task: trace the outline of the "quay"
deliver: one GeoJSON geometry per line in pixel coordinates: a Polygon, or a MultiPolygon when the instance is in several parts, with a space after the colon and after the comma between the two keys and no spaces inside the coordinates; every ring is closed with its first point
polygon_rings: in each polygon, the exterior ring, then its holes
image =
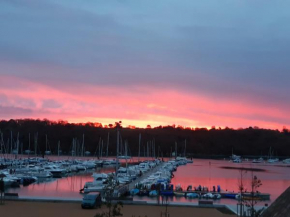
{"type": "MultiPolygon", "coordinates": [[[[80,205],[80,203],[72,202],[52,202],[44,201],[46,202],[34,201],[14,201],[10,200],[5,202],[5,204],[0,206],[1,217],[40,217],[38,216],[47,217],[52,217],[50,216],[59,217],[68,216],[73,217],[77,217],[81,216],[86,217],[91,217],[106,210],[105,206],[100,209],[91,209],[83,210],[80,205]]],[[[180,216],[181,212],[183,217],[205,217],[209,216],[214,217],[224,217],[235,216],[237,215],[225,206],[209,207],[204,207],[202,208],[194,206],[177,206],[172,204],[171,206],[168,206],[167,210],[171,217],[175,217],[180,216]]],[[[165,207],[151,204],[133,204],[135,205],[124,204],[121,212],[125,217],[140,216],[159,217],[161,212],[165,212],[165,207]]]]}
{"type": "MultiPolygon", "coordinates": [[[[172,191],[175,193],[184,193],[185,196],[188,193],[194,193],[203,195],[204,194],[209,193],[216,194],[220,194],[221,196],[221,198],[230,198],[235,199],[235,197],[241,193],[237,192],[221,191],[220,192],[216,191],[197,191],[194,190],[190,191],[172,191]]],[[[250,199],[259,200],[270,200],[270,194],[268,193],[255,193],[253,197],[253,199],[251,193],[247,192],[246,194],[245,192],[241,194],[243,195],[244,200],[252,200],[250,199]]]]}

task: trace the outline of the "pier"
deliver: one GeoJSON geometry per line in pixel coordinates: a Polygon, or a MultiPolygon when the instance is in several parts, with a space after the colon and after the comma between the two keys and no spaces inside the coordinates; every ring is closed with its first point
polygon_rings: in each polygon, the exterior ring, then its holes
{"type": "Polygon", "coordinates": [[[117,190],[118,192],[115,193],[115,195],[117,194],[122,195],[127,192],[135,188],[135,185],[141,181],[147,178],[151,175],[158,171],[165,163],[166,162],[161,162],[160,164],[148,171],[142,174],[143,175],[139,177],[134,180],[130,183],[125,185],[119,186],[117,190]]]}
{"type": "Polygon", "coordinates": [[[136,184],[141,181],[147,178],[151,175],[158,171],[164,164],[164,162],[161,162],[161,163],[152,169],[148,171],[147,172],[142,174],[143,175],[139,177],[135,180],[128,184],[129,186],[129,191],[135,188],[135,184],[136,184]]]}

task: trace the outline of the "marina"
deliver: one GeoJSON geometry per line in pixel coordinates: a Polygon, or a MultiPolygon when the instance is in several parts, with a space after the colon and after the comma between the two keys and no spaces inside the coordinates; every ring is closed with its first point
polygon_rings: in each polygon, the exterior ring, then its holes
{"type": "Polygon", "coordinates": [[[221,0],[199,1],[85,1],[51,0],[39,1],[5,0],[0,2],[0,29],[0,127],[0,217],[117,217],[227,217],[231,216],[248,217],[290,217],[290,86],[289,37],[290,1],[239,1],[221,0]]]}
{"type": "MultiPolygon", "coordinates": [[[[255,198],[269,204],[277,198],[290,184],[290,177],[288,174],[289,167],[285,164],[281,163],[271,164],[266,163],[258,164],[254,164],[250,162],[238,164],[225,160],[208,160],[194,159],[193,163],[184,162],[177,166],[172,164],[176,160],[167,159],[163,162],[150,159],[142,158],[143,163],[137,163],[137,158],[133,158],[126,166],[131,175],[131,179],[119,185],[126,186],[126,191],[130,192],[129,198],[135,201],[144,201],[158,203],[158,198],[164,196],[168,196],[168,200],[172,203],[187,203],[198,204],[200,199],[204,199],[213,200],[213,204],[227,204],[232,205],[237,203],[239,172],[239,167],[257,169],[259,171],[254,173],[262,180],[262,184],[259,195],[255,195],[255,198]],[[159,193],[157,191],[158,181],[164,186],[159,193]],[[169,172],[162,172],[168,165],[172,165],[169,172]],[[140,176],[140,170],[136,171],[137,166],[139,168],[143,167],[142,175],[140,176]],[[149,168],[149,162],[151,162],[152,168],[148,169],[144,165],[144,161],[149,168]],[[166,173],[168,177],[161,177],[166,173]],[[155,180],[155,182],[149,182],[149,180],[155,180]]],[[[38,163],[43,165],[43,168],[50,168],[46,165],[54,165],[56,171],[61,171],[61,179],[58,175],[45,178],[40,178],[28,185],[21,185],[7,188],[6,193],[17,193],[20,198],[49,198],[72,199],[81,199],[84,195],[79,191],[84,188],[87,183],[93,183],[93,174],[115,174],[116,170],[116,165],[114,160],[110,159],[103,159],[103,162],[107,161],[111,161],[112,165],[105,165],[101,166],[99,158],[94,160],[87,158],[81,159],[59,160],[45,159],[38,159],[38,163]],[[97,163],[94,168],[90,168],[93,161],[97,163]],[[60,164],[67,170],[60,169],[57,165],[60,164]],[[84,165],[88,167],[83,169],[84,165]]],[[[35,171],[38,166],[20,167],[19,169],[14,165],[12,170],[16,173],[20,172],[27,175],[29,173],[23,173],[24,168],[30,168],[31,171],[35,171]]],[[[121,160],[118,174],[127,173],[125,160],[121,160]]],[[[245,184],[250,181],[249,176],[245,176],[245,184]]],[[[32,165],[36,164],[36,159],[30,159],[34,163],[27,165],[32,165]]],[[[247,199],[249,195],[243,193],[243,198],[247,199]]],[[[92,191],[102,191],[97,188],[92,191]]],[[[125,178],[119,174],[118,178],[125,178]]],[[[56,157],[50,156],[51,159],[56,159],[56,157]]],[[[9,173],[9,169],[3,170],[9,173]]],[[[15,174],[16,178],[20,175],[15,174]]],[[[250,170],[247,175],[250,175],[250,170]]]]}

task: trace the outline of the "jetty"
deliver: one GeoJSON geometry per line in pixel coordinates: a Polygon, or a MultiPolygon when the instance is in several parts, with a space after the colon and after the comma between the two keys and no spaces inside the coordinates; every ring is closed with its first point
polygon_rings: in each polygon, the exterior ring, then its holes
{"type": "Polygon", "coordinates": [[[151,175],[160,170],[164,164],[164,162],[160,162],[160,164],[159,164],[155,167],[148,171],[143,174],[135,180],[127,185],[129,185],[129,190],[130,190],[134,189],[136,184],[143,180],[147,178],[151,175]]]}
{"type": "Polygon", "coordinates": [[[136,184],[147,178],[151,175],[158,171],[164,166],[165,162],[160,162],[157,166],[148,171],[143,173],[141,176],[136,178],[136,179],[129,183],[125,185],[121,185],[119,186],[114,194],[116,196],[124,195],[125,193],[129,192],[133,189],[134,189],[136,184]]]}

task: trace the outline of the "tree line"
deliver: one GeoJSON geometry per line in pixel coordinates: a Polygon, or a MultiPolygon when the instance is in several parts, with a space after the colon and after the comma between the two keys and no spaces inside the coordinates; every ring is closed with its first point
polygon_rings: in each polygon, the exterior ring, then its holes
{"type": "Polygon", "coordinates": [[[67,122],[62,120],[58,121],[26,119],[0,120],[0,145],[7,147],[8,143],[15,145],[17,140],[22,150],[28,149],[30,138],[30,146],[32,146],[36,135],[37,137],[37,152],[41,154],[46,152],[48,140],[50,151],[56,155],[59,142],[63,154],[71,154],[73,139],[80,145],[84,142],[84,149],[94,155],[99,155],[100,145],[102,145],[102,154],[106,149],[105,147],[108,143],[108,152],[110,156],[116,156],[117,130],[119,131],[121,150],[125,143],[128,144],[129,154],[133,156],[138,156],[139,152],[139,140],[140,142],[140,155],[143,156],[151,155],[169,157],[176,149],[178,155],[183,155],[197,157],[228,157],[233,153],[237,155],[248,156],[267,156],[271,146],[272,155],[276,156],[285,157],[290,156],[290,131],[284,127],[283,131],[267,129],[261,129],[257,127],[251,127],[243,129],[219,128],[212,127],[211,129],[201,128],[185,128],[181,126],[161,126],[152,128],[148,125],[145,129],[132,126],[126,127],[122,127],[122,123],[118,122],[104,126],[99,123],[84,123],[76,124],[67,122]]]}

